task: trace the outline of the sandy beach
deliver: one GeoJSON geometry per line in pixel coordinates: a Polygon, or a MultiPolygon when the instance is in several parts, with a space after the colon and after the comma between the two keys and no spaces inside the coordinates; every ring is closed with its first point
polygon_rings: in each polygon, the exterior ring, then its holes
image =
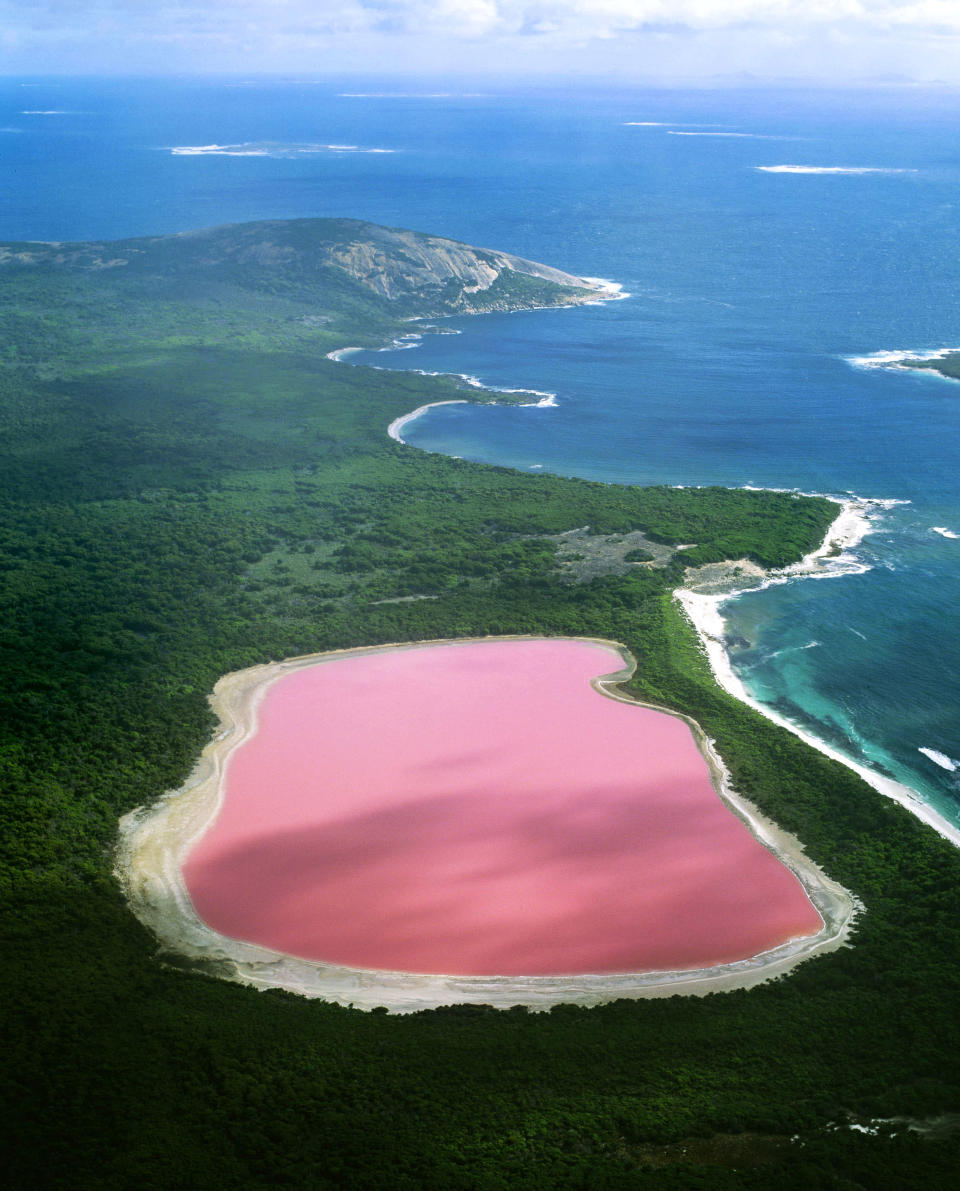
{"type": "MultiPolygon", "coordinates": [[[[596,1004],[616,998],[706,994],[713,991],[748,987],[785,973],[801,961],[845,944],[858,907],[852,896],[808,861],[800,844],[731,791],[723,764],[698,726],[681,716],[694,730],[720,797],[759,841],[795,873],[825,925],[816,935],[799,938],[744,960],[705,969],[576,976],[457,977],[364,969],[304,960],[218,934],[200,920],[187,893],[182,870],[187,853],[215,819],[221,806],[224,768],[229,755],[256,731],[258,709],[269,687],[285,674],[335,658],[354,657],[396,648],[411,649],[463,641],[377,647],[296,658],[227,675],[217,683],[211,703],[222,724],[186,784],[150,808],[141,808],[122,819],[117,871],[133,910],[158,938],[163,956],[223,977],[261,988],[277,987],[361,1008],[384,1006],[397,1013],[457,1003],[489,1004],[501,1008],[519,1004],[538,1010],[558,1003],[596,1004]]],[[[633,663],[621,646],[608,642],[594,642],[620,651],[624,668],[597,680],[595,689],[622,702],[632,703],[615,688],[632,671],[633,663]]],[[[497,638],[512,641],[541,638],[497,638]]]]}
{"type": "Polygon", "coordinates": [[[405,441],[402,437],[402,432],[405,427],[431,409],[440,406],[452,404],[468,404],[467,399],[453,399],[444,401],[428,403],[421,406],[412,411],[393,420],[387,428],[388,437],[405,445],[405,441]]]}
{"type": "Polygon", "coordinates": [[[853,573],[859,568],[848,554],[871,530],[871,518],[895,501],[851,500],[838,502],[839,510],[820,547],[797,564],[778,572],[766,572],[745,560],[689,571],[686,586],[676,591],[675,596],[698,633],[716,681],[723,689],[773,722],[788,729],[818,751],[848,767],[879,792],[897,802],[952,843],[960,846],[960,831],[928,805],[910,788],[858,762],[809,733],[768,706],[753,698],[734,671],[725,647],[725,622],[721,611],[723,604],[737,594],[802,577],[826,577],[831,574],[853,573]]]}

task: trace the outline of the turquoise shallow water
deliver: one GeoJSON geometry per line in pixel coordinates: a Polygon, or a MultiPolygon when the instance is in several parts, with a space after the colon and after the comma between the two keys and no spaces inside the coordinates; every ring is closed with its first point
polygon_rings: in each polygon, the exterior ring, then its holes
{"type": "Polygon", "coordinates": [[[556,408],[449,407],[431,412],[404,432],[411,444],[475,459],[628,483],[751,484],[899,500],[859,548],[862,574],[774,587],[726,605],[730,631],[750,644],[735,651],[736,668],[753,693],[822,737],[912,786],[955,823],[960,818],[960,705],[960,540],[937,531],[960,534],[960,385],[936,378],[858,367],[849,360],[881,350],[933,348],[960,343],[960,259],[948,249],[960,234],[959,97],[950,93],[661,92],[501,88],[466,96],[433,80],[423,91],[453,93],[442,99],[410,96],[420,88],[368,80],[303,83],[82,82],[5,80],[0,86],[0,143],[8,184],[0,202],[0,236],[5,239],[119,237],[265,217],[348,215],[441,233],[620,282],[632,297],[597,307],[447,320],[461,335],[427,337],[417,350],[366,356],[377,365],[469,373],[488,385],[556,392],[556,408]],[[774,165],[878,172],[766,172],[774,165]]]}

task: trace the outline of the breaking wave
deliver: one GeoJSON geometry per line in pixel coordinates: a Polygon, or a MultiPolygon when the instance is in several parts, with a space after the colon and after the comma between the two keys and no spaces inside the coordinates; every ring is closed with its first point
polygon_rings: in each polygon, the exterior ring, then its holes
{"type": "Polygon", "coordinates": [[[945,754],[936,750],[925,747],[919,747],[917,750],[935,764],[944,769],[950,772],[954,772],[960,769],[960,762],[955,761],[945,754]]]}
{"type": "Polygon", "coordinates": [[[815,174],[838,175],[893,174],[917,173],[916,169],[893,167],[849,167],[827,166],[787,165],[775,165],[771,166],[758,166],[752,167],[761,172],[780,174],[815,174]]]}
{"type": "Polygon", "coordinates": [[[345,144],[256,142],[248,142],[239,144],[225,145],[215,144],[195,146],[170,146],[167,151],[176,156],[209,156],[291,158],[309,155],[332,153],[390,154],[396,151],[392,149],[364,147],[345,144]]]}
{"type": "Polygon", "coordinates": [[[930,362],[960,353],[960,347],[942,347],[944,348],[909,350],[882,350],[859,356],[844,357],[848,363],[855,367],[867,369],[910,370],[905,368],[905,361],[915,361],[930,362]]]}
{"type": "Polygon", "coordinates": [[[668,130],[668,135],[692,137],[738,138],[747,139],[776,140],[780,141],[787,140],[795,140],[799,138],[785,135],[752,133],[748,132],[726,131],[694,131],[668,130]]]}

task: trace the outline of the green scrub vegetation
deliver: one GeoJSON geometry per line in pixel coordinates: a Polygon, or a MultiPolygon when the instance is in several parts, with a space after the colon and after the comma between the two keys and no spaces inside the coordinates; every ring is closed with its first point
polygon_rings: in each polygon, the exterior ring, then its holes
{"type": "MultiPolygon", "coordinates": [[[[465,396],[453,380],[353,367],[324,358],[336,346],[379,342],[410,330],[402,318],[457,308],[463,294],[387,297],[323,261],[322,245],[362,242],[366,225],[300,221],[108,246],[9,245],[0,265],[0,571],[0,777],[3,821],[2,1106],[6,1184],[13,1187],[424,1188],[950,1187],[960,1154],[955,1134],[925,1138],[895,1118],[928,1119],[960,1109],[958,850],[840,766],[720,691],[672,595],[687,565],[746,557],[768,567],[790,564],[818,546],[838,508],[827,500],[764,492],[625,487],[487,467],[416,451],[386,437],[390,421],[424,403],[465,396]],[[785,979],[749,991],[528,1013],[457,1007],[407,1016],[357,1011],[225,983],[156,955],[156,944],[127,910],[112,872],[118,817],[183,783],[214,726],[205,698],[221,674],[275,658],[373,643],[517,633],[599,636],[625,643],[638,660],[630,693],[692,715],[715,740],[739,790],[804,842],[811,858],[865,902],[851,947],[806,963],[785,979]],[[641,532],[653,543],[694,546],[654,564],[574,583],[558,566],[556,535],[586,525],[594,535],[641,532]],[[883,1118],[872,1134],[846,1127],[883,1118]]],[[[571,291],[526,275],[508,275],[492,300],[523,305],[569,300],[571,291]]]]}
{"type": "Polygon", "coordinates": [[[949,379],[960,380],[960,352],[949,352],[942,356],[929,359],[904,359],[901,366],[909,368],[934,371],[949,379]]]}

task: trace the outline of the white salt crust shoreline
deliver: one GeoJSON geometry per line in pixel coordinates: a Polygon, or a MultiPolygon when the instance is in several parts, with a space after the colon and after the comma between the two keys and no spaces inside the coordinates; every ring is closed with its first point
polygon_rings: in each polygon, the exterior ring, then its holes
{"type": "MultiPolygon", "coordinates": [[[[760,842],[795,874],[825,924],[816,935],[798,938],[750,958],[705,969],[548,977],[464,977],[367,970],[305,960],[221,935],[205,924],[194,911],[181,873],[189,849],[214,821],[223,797],[222,781],[228,756],[256,733],[258,709],[267,689],[281,677],[303,667],[389,649],[468,644],[458,639],[345,650],[288,659],[228,674],[217,683],[210,701],[221,725],[185,785],[148,808],[139,808],[122,818],[115,870],[135,916],[157,936],[162,957],[219,977],[263,989],[277,988],[361,1009],[383,1007],[400,1014],[455,1004],[483,1004],[505,1009],[519,1004],[538,1011],[559,1004],[597,1005],[616,999],[705,994],[749,987],[784,974],[804,960],[845,945],[861,904],[806,857],[802,845],[730,788],[727,772],[699,725],[684,715],[708,764],[719,796],[760,842]]],[[[597,639],[577,638],[618,651],[624,668],[594,681],[595,688],[605,696],[644,707],[615,688],[633,673],[634,661],[622,645],[597,639]]],[[[490,641],[543,639],[534,637],[481,638],[490,641]]]]}
{"type": "Polygon", "coordinates": [[[725,645],[725,622],[720,609],[725,602],[746,592],[803,577],[820,578],[862,570],[847,555],[872,529],[871,519],[881,510],[899,502],[878,500],[853,499],[837,502],[840,509],[820,548],[804,558],[800,563],[778,572],[752,572],[762,581],[731,590],[709,593],[697,590],[697,585],[676,590],[675,596],[698,633],[715,679],[725,691],[777,724],[788,729],[818,751],[852,770],[877,791],[900,804],[950,842],[960,847],[960,830],[923,801],[911,788],[881,774],[834,748],[753,697],[733,670],[725,645]],[[832,560],[841,564],[830,570],[832,560]]]}

